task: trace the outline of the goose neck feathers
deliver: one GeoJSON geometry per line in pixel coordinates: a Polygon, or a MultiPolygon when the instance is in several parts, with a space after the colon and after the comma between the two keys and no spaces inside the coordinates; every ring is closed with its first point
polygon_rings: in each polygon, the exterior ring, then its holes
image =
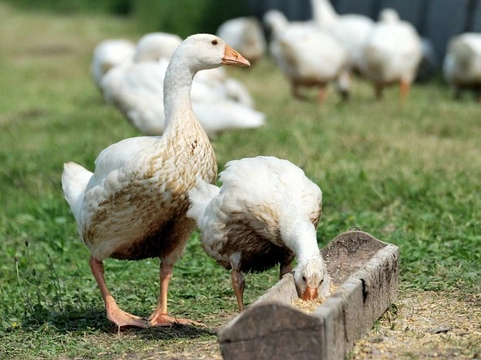
{"type": "Polygon", "coordinates": [[[382,22],[387,23],[399,23],[400,21],[399,15],[395,10],[390,8],[387,8],[382,10],[379,16],[379,20],[382,22]]]}
{"type": "Polygon", "coordinates": [[[328,27],[335,24],[339,20],[339,16],[330,2],[326,0],[311,0],[311,8],[314,20],[322,27],[328,27]]]}
{"type": "Polygon", "coordinates": [[[305,263],[314,258],[320,257],[318,247],[315,227],[309,219],[304,220],[306,221],[301,221],[291,224],[285,224],[288,226],[281,227],[281,231],[284,241],[297,256],[299,264],[305,263]]]}
{"type": "Polygon", "coordinates": [[[250,66],[249,62],[238,53],[227,45],[221,38],[210,34],[197,34],[186,38],[174,52],[166,71],[164,82],[164,94],[165,122],[166,128],[172,120],[179,118],[191,118],[195,117],[193,114],[190,95],[191,88],[194,75],[199,71],[218,67],[223,64],[227,65],[250,66]]]}

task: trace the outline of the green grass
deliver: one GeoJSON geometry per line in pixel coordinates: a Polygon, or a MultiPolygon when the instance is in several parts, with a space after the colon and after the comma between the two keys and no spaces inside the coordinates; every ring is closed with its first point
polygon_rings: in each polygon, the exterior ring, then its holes
{"type": "MultiPolygon", "coordinates": [[[[71,159],[93,170],[93,160],[101,150],[113,142],[138,134],[116,110],[105,105],[89,76],[88,68],[93,46],[104,38],[126,37],[136,41],[141,35],[127,20],[95,15],[69,16],[18,13],[0,4],[0,80],[0,358],[32,359],[65,357],[98,358],[118,358],[128,353],[156,350],[180,351],[194,341],[215,341],[215,329],[236,313],[236,304],[228,274],[204,254],[194,233],[183,258],[176,265],[169,295],[170,311],[176,315],[200,320],[208,324],[207,328],[132,330],[117,336],[114,328],[106,319],[101,298],[88,266],[88,251],[78,238],[75,223],[61,190],[60,179],[63,163],[71,159]]],[[[255,96],[258,109],[266,113],[268,125],[256,131],[239,131],[221,135],[214,144],[220,169],[231,159],[264,154],[286,158],[298,165],[322,188],[324,195],[323,215],[318,230],[318,239],[321,246],[352,226],[357,226],[382,240],[398,245],[401,253],[401,291],[435,290],[460,295],[481,292],[481,204],[479,200],[481,171],[481,107],[466,96],[459,103],[451,100],[447,87],[440,80],[414,87],[406,104],[400,106],[395,88],[387,90],[384,102],[375,102],[369,85],[356,80],[351,102],[341,105],[333,92],[324,105],[292,100],[285,80],[267,59],[250,69],[230,69],[230,74],[242,80],[255,96]]],[[[109,260],[105,264],[107,281],[122,308],[140,315],[149,315],[157,302],[159,261],[125,262],[109,260]]],[[[246,303],[250,303],[277,281],[277,269],[267,273],[247,276],[246,303]]],[[[308,92],[312,101],[316,94],[308,92]]]]}

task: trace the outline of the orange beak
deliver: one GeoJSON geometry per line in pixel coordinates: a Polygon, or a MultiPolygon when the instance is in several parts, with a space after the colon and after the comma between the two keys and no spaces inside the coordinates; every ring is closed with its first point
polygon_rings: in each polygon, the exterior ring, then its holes
{"type": "Polygon", "coordinates": [[[304,300],[316,300],[318,297],[318,292],[317,288],[307,287],[304,293],[302,294],[301,299],[304,300]]]}
{"type": "Polygon", "coordinates": [[[247,67],[250,66],[250,62],[235,50],[228,45],[226,43],[225,47],[225,51],[224,56],[222,60],[222,64],[227,65],[231,65],[243,67],[247,67]]]}

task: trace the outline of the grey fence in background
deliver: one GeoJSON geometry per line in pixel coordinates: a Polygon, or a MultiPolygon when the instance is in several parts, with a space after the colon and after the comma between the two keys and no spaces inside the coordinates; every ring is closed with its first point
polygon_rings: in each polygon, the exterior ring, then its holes
{"type": "MultiPolygon", "coordinates": [[[[430,39],[436,52],[440,57],[444,56],[447,43],[452,36],[468,31],[481,32],[481,0],[330,0],[339,14],[354,13],[363,14],[376,20],[381,9],[388,7],[396,9],[404,20],[411,22],[422,36],[430,39]]],[[[249,0],[249,5],[253,14],[261,18],[265,12],[271,9],[281,10],[291,20],[303,20],[312,19],[310,0],[249,0]]]]}

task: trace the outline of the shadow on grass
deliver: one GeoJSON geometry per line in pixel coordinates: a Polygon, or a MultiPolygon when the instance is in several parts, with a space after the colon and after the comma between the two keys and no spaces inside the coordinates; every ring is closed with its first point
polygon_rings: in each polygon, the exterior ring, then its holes
{"type": "MultiPolygon", "coordinates": [[[[207,336],[216,336],[216,331],[210,328],[206,327],[200,327],[192,325],[175,325],[170,327],[157,327],[146,329],[135,329],[137,337],[143,338],[145,340],[160,340],[164,341],[169,340],[182,338],[183,339],[192,339],[199,338],[207,336]]],[[[127,331],[132,331],[132,329],[128,329],[127,331]]]]}
{"type": "Polygon", "coordinates": [[[154,327],[146,329],[142,329],[133,327],[125,327],[120,329],[108,320],[105,314],[105,310],[100,308],[92,309],[67,309],[63,311],[54,311],[43,308],[38,310],[32,315],[26,318],[22,325],[23,330],[35,332],[48,328],[51,332],[62,333],[79,333],[83,334],[88,333],[127,334],[134,334],[138,337],[150,340],[191,339],[216,335],[216,330],[208,327],[189,325],[176,325],[169,327],[154,327]]]}

